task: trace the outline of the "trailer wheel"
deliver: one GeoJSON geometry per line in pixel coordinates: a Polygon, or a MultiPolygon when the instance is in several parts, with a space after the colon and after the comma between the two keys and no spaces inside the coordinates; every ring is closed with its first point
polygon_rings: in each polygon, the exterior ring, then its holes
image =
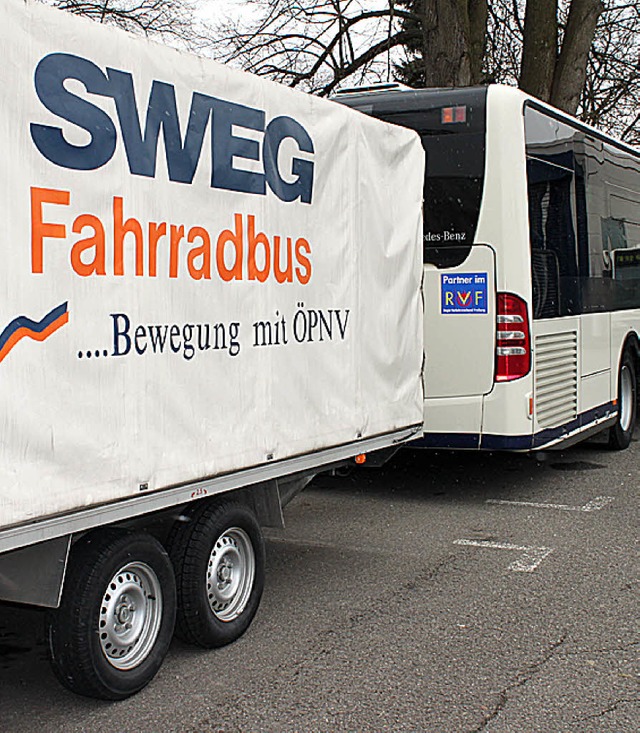
{"type": "Polygon", "coordinates": [[[635,365],[633,357],[627,349],[623,354],[618,379],[618,415],[616,423],[609,431],[609,448],[616,450],[626,449],[630,443],[635,429],[637,410],[637,385],[635,365]]]}
{"type": "Polygon", "coordinates": [[[231,643],[241,636],[249,626],[259,606],[264,584],[264,542],[260,528],[252,511],[244,505],[233,502],[207,502],[197,505],[175,524],[168,541],[168,547],[175,571],[178,603],[176,633],[183,641],[206,648],[215,648],[231,643]]]}
{"type": "Polygon", "coordinates": [[[47,616],[47,634],[52,666],[59,680],[73,692],[95,698],[111,700],[123,699],[139,691],[151,681],[160,667],[168,649],[173,634],[176,606],[173,570],[167,553],[159,542],[146,533],[134,533],[110,528],[92,531],[73,546],[69,564],[61,605],[47,616]]]}

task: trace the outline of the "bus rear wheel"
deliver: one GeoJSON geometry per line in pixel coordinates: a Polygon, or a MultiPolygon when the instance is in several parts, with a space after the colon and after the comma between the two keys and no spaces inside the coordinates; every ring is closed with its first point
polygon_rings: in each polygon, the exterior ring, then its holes
{"type": "Polygon", "coordinates": [[[614,450],[622,450],[627,448],[631,441],[635,427],[637,414],[637,381],[635,363],[632,355],[627,349],[623,354],[618,377],[618,414],[616,422],[609,432],[609,447],[614,450]]]}

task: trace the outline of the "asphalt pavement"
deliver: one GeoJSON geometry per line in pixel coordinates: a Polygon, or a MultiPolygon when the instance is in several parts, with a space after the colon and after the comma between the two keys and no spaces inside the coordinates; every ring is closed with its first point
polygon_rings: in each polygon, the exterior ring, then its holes
{"type": "Polygon", "coordinates": [[[40,610],[0,607],[0,731],[60,733],[116,731],[159,732],[241,732],[420,731],[442,733],[633,733],[640,730],[639,673],[638,558],[640,433],[627,451],[614,453],[598,440],[561,452],[540,456],[402,451],[383,469],[362,469],[345,477],[320,477],[285,509],[286,530],[268,532],[267,575],[262,605],[251,628],[241,640],[219,651],[202,652],[175,641],[160,673],[147,689],[127,701],[111,704],[77,697],[59,687],[47,664],[40,610]]]}

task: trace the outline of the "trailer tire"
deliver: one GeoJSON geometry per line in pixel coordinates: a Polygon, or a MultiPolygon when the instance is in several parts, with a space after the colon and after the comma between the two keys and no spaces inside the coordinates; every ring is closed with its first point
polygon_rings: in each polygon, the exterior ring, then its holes
{"type": "Polygon", "coordinates": [[[622,450],[627,448],[631,441],[635,428],[637,413],[637,379],[634,359],[630,351],[626,349],[623,354],[618,377],[618,415],[615,425],[609,430],[609,447],[614,450],[622,450]]]}
{"type": "Polygon", "coordinates": [[[167,652],[173,635],[176,608],[175,583],[170,559],[161,544],[149,534],[109,528],[91,531],[72,547],[61,604],[47,615],[47,634],[51,662],[54,672],[63,685],[78,694],[105,700],[120,700],[138,692],[151,681],[159,669],[167,652]]]}
{"type": "Polygon", "coordinates": [[[264,585],[265,550],[261,530],[253,512],[243,504],[232,502],[207,501],[195,506],[176,522],[169,536],[168,549],[175,570],[178,605],[176,625],[176,635],[185,642],[206,648],[220,647],[235,641],[247,630],[259,606],[264,585]]]}

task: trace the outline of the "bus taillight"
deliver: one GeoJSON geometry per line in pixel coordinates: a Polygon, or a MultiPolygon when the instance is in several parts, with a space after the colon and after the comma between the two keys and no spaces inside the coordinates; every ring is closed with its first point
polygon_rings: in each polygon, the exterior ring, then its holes
{"type": "Polygon", "coordinates": [[[510,293],[497,293],[496,343],[496,367],[495,382],[502,382],[518,379],[529,373],[531,366],[531,343],[529,323],[526,302],[518,296],[510,293]]]}

